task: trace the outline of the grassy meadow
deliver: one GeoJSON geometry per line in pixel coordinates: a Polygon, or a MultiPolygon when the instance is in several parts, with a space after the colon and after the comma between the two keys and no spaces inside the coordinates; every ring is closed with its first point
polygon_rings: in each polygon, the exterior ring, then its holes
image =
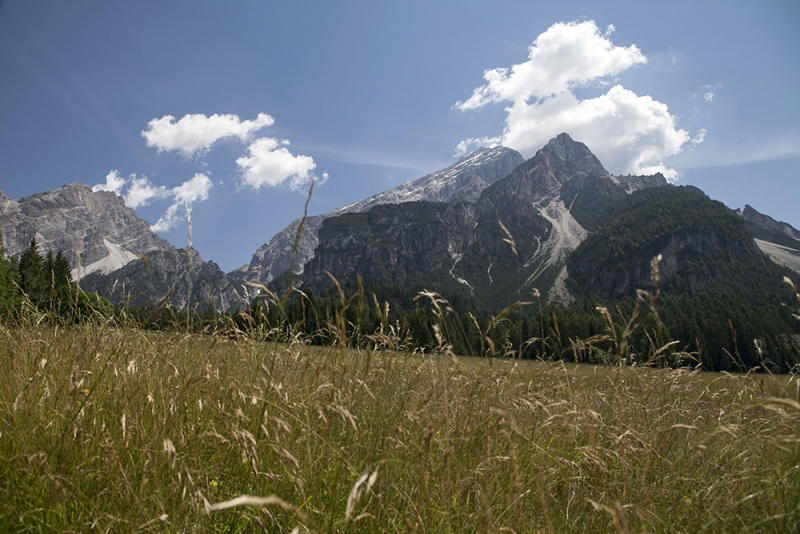
{"type": "Polygon", "coordinates": [[[629,366],[593,366],[496,358],[458,358],[446,349],[423,355],[377,335],[357,348],[309,346],[298,336],[278,336],[232,328],[214,335],[148,331],[107,321],[59,326],[34,315],[0,327],[0,531],[26,532],[782,532],[800,532],[800,376],[738,375],[629,366]]]}

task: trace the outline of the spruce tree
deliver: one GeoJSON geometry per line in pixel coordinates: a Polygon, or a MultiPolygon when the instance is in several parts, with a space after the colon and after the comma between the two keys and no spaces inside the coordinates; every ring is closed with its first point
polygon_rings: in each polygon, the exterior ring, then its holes
{"type": "Polygon", "coordinates": [[[62,252],[58,251],[55,258],[53,275],[56,291],[64,287],[70,286],[72,282],[71,268],[69,262],[62,252]]]}
{"type": "Polygon", "coordinates": [[[19,290],[15,282],[15,263],[6,259],[6,251],[3,244],[3,239],[2,232],[0,232],[0,317],[14,313],[18,307],[19,295],[19,290]]]}
{"type": "Polygon", "coordinates": [[[22,291],[26,294],[34,305],[39,306],[46,302],[48,292],[49,282],[46,278],[45,267],[44,261],[38,251],[38,245],[34,236],[29,247],[22,252],[19,262],[19,267],[21,287],[22,291]]]}

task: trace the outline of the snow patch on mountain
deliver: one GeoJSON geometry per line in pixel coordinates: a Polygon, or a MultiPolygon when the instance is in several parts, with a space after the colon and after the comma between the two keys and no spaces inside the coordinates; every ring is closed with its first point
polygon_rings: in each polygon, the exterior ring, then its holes
{"type": "Polygon", "coordinates": [[[455,271],[456,267],[458,263],[462,258],[464,254],[451,253],[451,258],[454,262],[449,272],[450,275],[458,282],[469,287],[470,291],[474,294],[474,289],[472,285],[466,280],[458,276],[455,271]]]}
{"type": "Polygon", "coordinates": [[[72,279],[77,280],[91,273],[98,272],[103,274],[107,274],[112,272],[139,258],[136,254],[126,250],[119,245],[115,244],[104,238],[103,241],[109,255],[86,266],[79,266],[71,271],[72,279]]]}
{"type": "Polygon", "coordinates": [[[779,265],[783,265],[799,273],[800,273],[800,253],[788,247],[766,241],[759,239],[755,239],[757,246],[772,260],[779,265]]]}
{"type": "Polygon", "coordinates": [[[553,226],[546,241],[538,247],[535,253],[525,264],[525,268],[536,266],[532,274],[528,277],[526,284],[533,282],[550,267],[560,264],[564,264],[570,253],[576,249],[588,233],[574,218],[564,203],[554,194],[533,204],[534,209],[553,226]]]}

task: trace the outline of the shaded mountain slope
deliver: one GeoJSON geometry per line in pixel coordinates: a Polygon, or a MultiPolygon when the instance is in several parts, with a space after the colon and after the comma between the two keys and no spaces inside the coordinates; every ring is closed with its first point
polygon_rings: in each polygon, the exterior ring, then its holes
{"type": "Polygon", "coordinates": [[[651,275],[651,260],[661,254],[659,287],[664,293],[696,296],[702,294],[717,295],[721,294],[744,299],[754,305],[775,304],[787,301],[788,295],[781,280],[788,272],[769,260],[758,248],[743,219],[719,202],[712,200],[694,188],[668,187],[636,192],[619,202],[609,220],[586,238],[571,256],[568,263],[569,287],[572,293],[608,299],[635,297],[637,289],[655,290],[651,275]]]}
{"type": "Polygon", "coordinates": [[[146,261],[138,259],[111,273],[92,273],[81,281],[81,289],[95,292],[109,299],[115,306],[126,305],[133,308],[158,304],[166,298],[165,303],[177,309],[183,309],[188,305],[203,310],[213,308],[218,312],[227,312],[245,308],[249,302],[243,299],[230,282],[226,274],[212,261],[205,262],[194,248],[187,247],[182,249],[156,250],[143,255],[146,261]]]}
{"type": "MultiPolygon", "coordinates": [[[[319,230],[326,219],[344,214],[365,212],[377,205],[396,204],[413,201],[452,202],[475,201],[486,187],[507,175],[525,160],[517,151],[503,147],[478,149],[449,167],[355,203],[341,207],[321,215],[308,217],[305,222],[304,230],[299,244],[294,271],[298,274],[303,272],[303,265],[312,258],[318,243],[319,230]]],[[[287,271],[290,266],[295,239],[301,219],[297,219],[278,233],[267,243],[261,246],[254,254],[249,265],[230,273],[240,281],[254,279],[266,283],[287,271]]]]}
{"type": "MultiPolygon", "coordinates": [[[[327,271],[339,279],[352,279],[359,273],[363,278],[403,283],[428,283],[464,288],[488,306],[503,307],[516,300],[519,289],[526,299],[535,288],[553,300],[568,298],[563,284],[566,258],[588,234],[578,219],[591,228],[628,190],[606,171],[587,147],[563,134],[551,141],[532,158],[517,167],[508,176],[486,188],[475,204],[409,203],[374,208],[368,212],[327,219],[319,231],[319,245],[314,259],[305,265],[303,282],[318,290],[330,283],[327,271]],[[513,236],[514,248],[509,245],[509,234],[513,236]]],[[[662,176],[640,180],[629,178],[630,189],[666,183],[662,176]]]]}

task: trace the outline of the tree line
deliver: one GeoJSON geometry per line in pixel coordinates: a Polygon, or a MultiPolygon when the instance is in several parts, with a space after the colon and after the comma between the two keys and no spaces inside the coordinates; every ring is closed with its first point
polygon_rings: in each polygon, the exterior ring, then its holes
{"type": "Polygon", "coordinates": [[[62,319],[75,319],[98,315],[108,317],[113,316],[113,308],[108,300],[93,293],[81,292],[73,283],[70,264],[61,251],[54,253],[52,248],[42,257],[35,236],[19,258],[7,257],[2,235],[0,232],[0,315],[7,318],[19,316],[24,306],[28,305],[34,309],[62,319]]]}
{"type": "MultiPolygon", "coordinates": [[[[292,338],[319,345],[345,344],[351,347],[388,347],[425,353],[446,348],[457,355],[506,357],[588,363],[655,364],[669,366],[688,365],[712,371],[745,371],[756,368],[787,373],[800,363],[800,321],[796,317],[797,309],[784,305],[754,305],[746,300],[722,294],[702,294],[693,298],[685,294],[661,295],[651,300],[626,297],[616,301],[580,298],[565,306],[545,304],[539,297],[502,311],[488,309],[468,293],[445,287],[397,287],[382,281],[358,281],[339,282],[318,293],[300,288],[283,298],[263,293],[246,310],[220,315],[211,308],[198,311],[149,306],[133,310],[118,310],[141,327],[155,329],[188,328],[194,331],[238,331],[256,337],[292,338]]],[[[109,317],[115,312],[106,298],[80,291],[72,281],[69,262],[60,251],[41,255],[35,238],[20,256],[6,258],[0,234],[0,316],[18,316],[26,303],[36,310],[67,319],[94,316],[109,317]]]]}
{"type": "Polygon", "coordinates": [[[709,371],[745,372],[755,368],[777,373],[788,373],[800,364],[800,322],[795,315],[798,310],[786,305],[753,305],[746,300],[725,294],[677,295],[649,295],[636,299],[628,297],[618,300],[576,299],[567,306],[546,304],[534,296],[529,302],[499,312],[487,309],[467,293],[445,288],[398,287],[379,281],[348,281],[328,288],[317,295],[311,290],[299,290],[281,302],[274,298],[257,298],[247,311],[231,315],[231,321],[244,331],[263,331],[298,336],[311,343],[325,345],[344,341],[352,346],[381,340],[374,334],[391,335],[402,347],[428,352],[446,345],[455,355],[490,356],[602,364],[617,363],[694,367],[709,371]]]}

